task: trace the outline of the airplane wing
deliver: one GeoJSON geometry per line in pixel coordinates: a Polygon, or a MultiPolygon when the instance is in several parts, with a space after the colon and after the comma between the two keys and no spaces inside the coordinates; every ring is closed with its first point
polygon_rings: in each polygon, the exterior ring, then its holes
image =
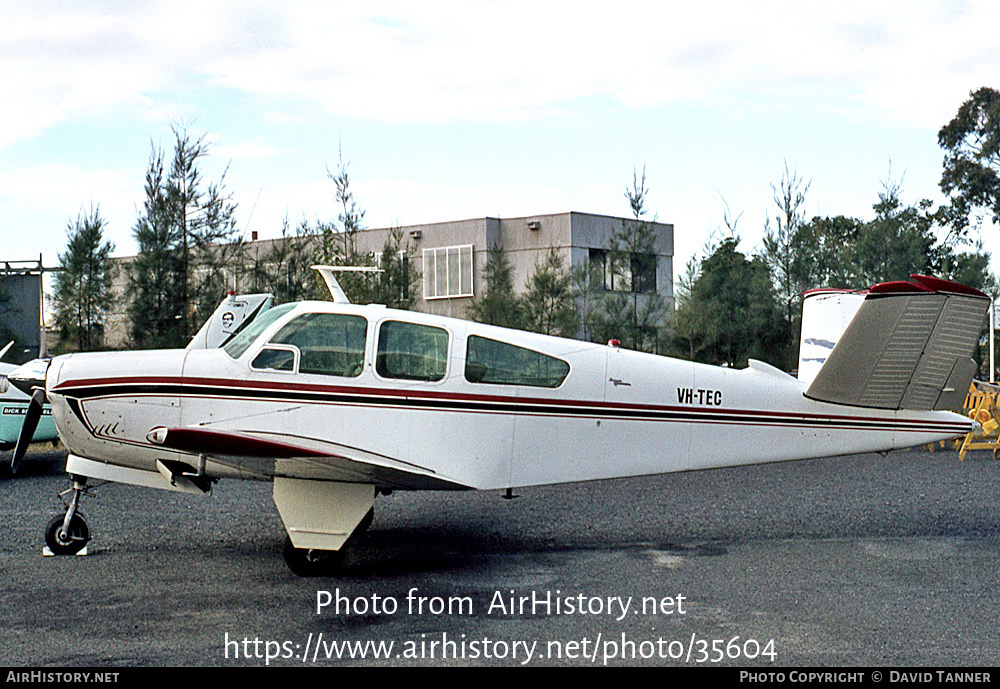
{"type": "Polygon", "coordinates": [[[861,306],[805,393],[807,397],[821,401],[870,408],[924,410],[960,408],[977,367],[972,357],[991,301],[983,292],[948,281],[913,274],[910,281],[889,282],[872,287],[861,306]]]}
{"type": "Polygon", "coordinates": [[[183,452],[209,457],[220,463],[242,469],[256,469],[262,473],[354,483],[366,483],[394,489],[461,490],[470,488],[419,466],[337,443],[268,432],[239,432],[190,427],[159,427],[151,431],[147,437],[154,444],[183,452]]]}

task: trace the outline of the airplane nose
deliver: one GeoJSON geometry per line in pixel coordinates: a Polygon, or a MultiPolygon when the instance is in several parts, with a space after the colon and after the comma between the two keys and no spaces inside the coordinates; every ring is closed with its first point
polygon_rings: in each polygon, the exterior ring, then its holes
{"type": "Polygon", "coordinates": [[[47,369],[51,360],[49,359],[35,359],[24,364],[8,373],[7,377],[11,384],[26,394],[32,395],[34,389],[40,388],[44,390],[46,382],[46,377],[47,369]]]}
{"type": "Polygon", "coordinates": [[[12,474],[16,474],[20,463],[24,456],[43,412],[43,406],[46,401],[46,375],[51,359],[35,359],[15,369],[8,374],[8,380],[21,391],[31,396],[11,460],[10,468],[12,474]]]}

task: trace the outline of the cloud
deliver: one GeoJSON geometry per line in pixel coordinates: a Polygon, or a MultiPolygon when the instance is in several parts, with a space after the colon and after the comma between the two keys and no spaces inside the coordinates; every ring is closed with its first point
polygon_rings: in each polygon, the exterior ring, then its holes
{"type": "Polygon", "coordinates": [[[86,170],[61,164],[46,164],[31,168],[22,168],[15,172],[0,172],[0,187],[4,192],[1,198],[9,211],[15,203],[19,213],[28,214],[49,209],[53,204],[53,199],[74,199],[70,207],[84,205],[92,198],[94,205],[107,203],[115,207],[127,207],[130,211],[134,211],[137,198],[141,202],[142,180],[118,170],[86,170]]]}
{"type": "Polygon", "coordinates": [[[130,238],[132,223],[142,202],[142,179],[133,173],[107,169],[87,170],[61,164],[45,164],[9,171],[0,171],[0,232],[4,237],[4,251],[9,259],[23,259],[44,251],[46,265],[52,265],[65,245],[67,224],[75,220],[79,212],[95,207],[107,223],[105,237],[117,245],[117,253],[132,253],[130,238]]]}
{"type": "Polygon", "coordinates": [[[989,83],[1000,67],[999,7],[992,3],[843,2],[819,6],[795,2],[667,4],[625,0],[615,5],[579,3],[569,12],[564,4],[510,1],[502,2],[379,3],[375,5],[315,2],[170,2],[42,5],[22,2],[7,13],[0,34],[0,85],[9,104],[0,115],[0,146],[37,134],[53,124],[79,117],[179,118],[198,115],[197,94],[206,89],[233,108],[240,98],[253,98],[272,118],[316,114],[392,122],[438,122],[512,120],[557,116],[585,99],[603,99],[632,109],[695,104],[738,109],[817,109],[857,118],[895,118],[919,126],[942,122],[972,88],[989,83]]]}
{"type": "Polygon", "coordinates": [[[283,154],[287,150],[258,140],[229,143],[213,144],[210,148],[211,155],[224,160],[258,160],[270,158],[283,154]]]}

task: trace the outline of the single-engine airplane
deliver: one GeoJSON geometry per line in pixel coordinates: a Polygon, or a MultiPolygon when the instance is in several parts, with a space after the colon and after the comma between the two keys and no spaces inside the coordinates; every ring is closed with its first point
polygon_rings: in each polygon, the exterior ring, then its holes
{"type": "Polygon", "coordinates": [[[974,422],[947,409],[960,408],[976,366],[971,358],[990,302],[986,295],[961,285],[924,276],[873,286],[813,380],[807,384],[757,360],[741,371],[624,350],[614,340],[605,346],[432,315],[347,303],[330,269],[322,269],[336,301],[287,303],[265,311],[221,348],[63,355],[50,360],[41,377],[28,366],[18,384],[39,386],[35,396],[50,401],[59,434],[70,452],[66,468],[73,480],[73,498],[65,515],[50,523],[45,539],[54,553],[75,553],[89,540],[89,530],[76,509],[88,477],[172,490],[209,494],[216,480],[227,478],[272,480],[274,499],[287,533],[285,560],[298,575],[330,574],[342,563],[345,543],[370,523],[376,494],[393,490],[495,490],[905,448],[968,433],[974,422]]]}

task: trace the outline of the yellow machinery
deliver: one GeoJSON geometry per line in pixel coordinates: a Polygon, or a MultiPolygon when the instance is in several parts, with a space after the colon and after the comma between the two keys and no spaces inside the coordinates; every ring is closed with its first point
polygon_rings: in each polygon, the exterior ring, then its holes
{"type": "Polygon", "coordinates": [[[1000,449],[1000,419],[997,415],[997,399],[1000,394],[1000,387],[991,384],[974,381],[965,402],[965,411],[969,417],[979,422],[981,428],[979,432],[972,432],[966,435],[959,448],[959,459],[963,460],[967,451],[977,449],[986,449],[991,450],[995,460],[1000,449]]]}

